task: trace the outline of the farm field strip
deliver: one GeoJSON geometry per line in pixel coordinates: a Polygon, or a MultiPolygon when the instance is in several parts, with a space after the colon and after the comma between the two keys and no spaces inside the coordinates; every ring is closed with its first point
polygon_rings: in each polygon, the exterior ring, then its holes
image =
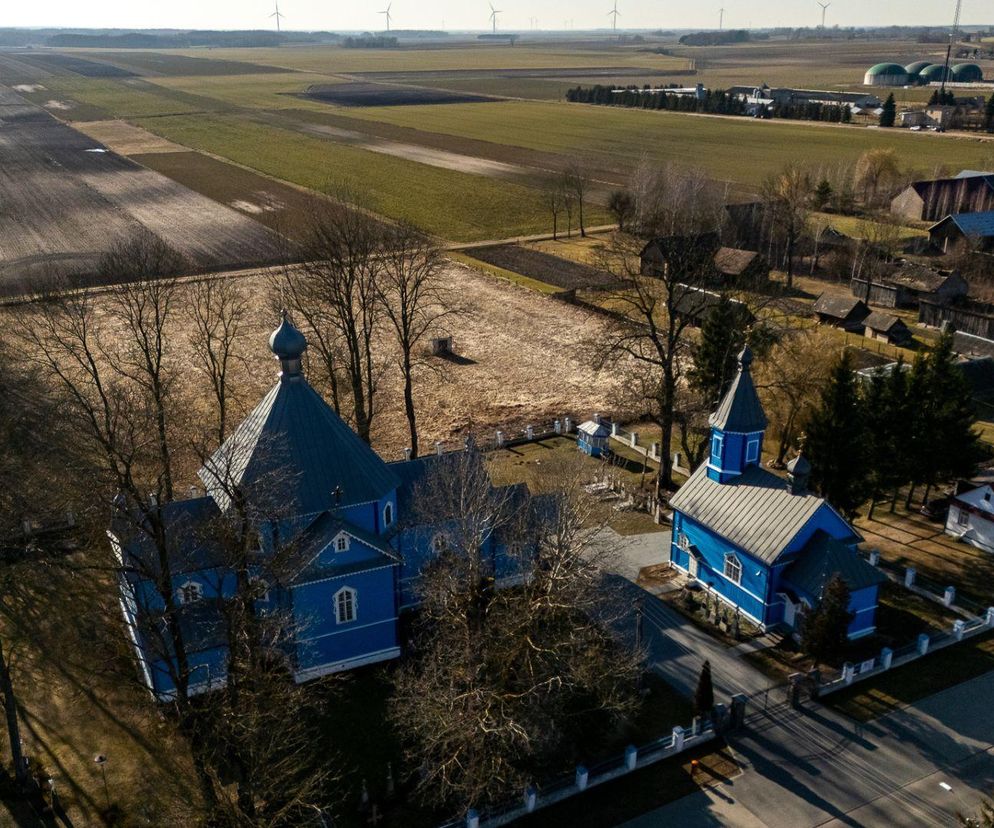
{"type": "Polygon", "coordinates": [[[277,248],[274,237],[257,223],[111,152],[101,151],[94,141],[62,123],[0,86],[0,115],[5,123],[0,135],[0,151],[5,162],[0,168],[0,200],[6,208],[0,212],[0,278],[6,280],[29,276],[31,271],[65,263],[77,270],[92,271],[100,255],[114,243],[143,225],[180,250],[199,268],[214,268],[274,260],[277,248]]]}
{"type": "Polygon", "coordinates": [[[342,78],[314,73],[282,71],[278,73],[258,75],[179,76],[146,78],[156,86],[217,101],[233,107],[275,109],[287,107],[300,108],[327,109],[329,105],[307,99],[303,94],[310,85],[334,86],[345,82],[342,78]]]}
{"type": "Polygon", "coordinates": [[[606,158],[631,165],[645,157],[658,163],[674,162],[703,168],[718,179],[755,186],[784,163],[787,148],[793,161],[805,165],[852,165],[864,150],[891,147],[920,167],[931,170],[942,164],[958,168],[974,168],[994,151],[994,145],[984,140],[787,122],[773,122],[572,104],[529,101],[507,101],[496,104],[453,105],[444,107],[419,107],[369,108],[350,110],[352,118],[384,121],[397,126],[524,147],[545,152],[590,155],[602,162],[606,158]]]}

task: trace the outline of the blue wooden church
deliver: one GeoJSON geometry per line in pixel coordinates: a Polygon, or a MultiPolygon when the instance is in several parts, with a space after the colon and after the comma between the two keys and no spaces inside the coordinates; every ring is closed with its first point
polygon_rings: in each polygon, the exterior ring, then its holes
{"type": "MultiPolygon", "coordinates": [[[[257,584],[256,612],[263,614],[279,611],[291,620],[292,639],[280,645],[298,682],[396,657],[400,654],[399,621],[402,611],[417,604],[417,577],[444,540],[445,522],[426,522],[412,507],[417,485],[446,459],[441,455],[387,464],[351,430],[304,378],[301,361],[308,343],[286,317],[268,341],[282,368],[278,382],[200,470],[205,495],[162,505],[162,515],[168,529],[171,585],[191,663],[191,693],[224,685],[228,650],[220,617],[222,598],[234,594],[235,578],[216,534],[235,497],[251,491],[273,493],[272,510],[256,505],[255,513],[270,514],[253,527],[259,545],[253,555],[252,578],[257,584]],[[277,563],[281,549],[294,553],[277,563]]],[[[167,700],[175,691],[175,662],[160,620],[164,602],[151,579],[157,569],[150,544],[119,515],[109,534],[122,565],[122,605],[145,681],[155,696],[167,700]]],[[[516,575],[500,537],[490,536],[485,547],[498,586],[516,575]]],[[[516,509],[535,507],[523,484],[505,493],[516,509]]]]}
{"type": "Polygon", "coordinates": [[[838,573],[851,589],[850,611],[855,614],[848,631],[851,639],[874,632],[879,585],[887,578],[856,553],[861,536],[829,503],[806,489],[811,466],[800,454],[789,465],[786,480],[760,467],[760,459],[767,421],[750,373],[752,355],[747,346],[739,356],[738,373],[710,420],[711,429],[709,457],[670,500],[674,516],[670,555],[673,564],[764,629],[781,623],[795,630],[803,614],[819,602],[827,583],[838,573]]]}

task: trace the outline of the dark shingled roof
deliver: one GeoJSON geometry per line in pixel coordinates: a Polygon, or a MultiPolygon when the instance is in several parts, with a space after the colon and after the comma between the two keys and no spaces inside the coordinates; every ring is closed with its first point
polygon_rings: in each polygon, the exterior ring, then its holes
{"type": "Polygon", "coordinates": [[[729,276],[738,276],[745,272],[750,265],[759,257],[758,252],[734,248],[722,247],[714,254],[714,264],[719,273],[729,276]]]}
{"type": "Polygon", "coordinates": [[[907,327],[902,320],[895,316],[881,311],[872,311],[863,322],[865,327],[877,332],[884,333],[890,333],[896,328],[907,327]]]}
{"type": "Polygon", "coordinates": [[[228,506],[228,494],[232,486],[274,488],[282,492],[282,502],[293,505],[292,513],[307,514],[377,500],[398,486],[400,481],[382,460],[327,404],[301,375],[283,376],[198,473],[208,491],[222,509],[228,506]],[[334,492],[340,488],[341,496],[337,499],[334,492]]]}
{"type": "Polygon", "coordinates": [[[805,545],[799,558],[784,570],[783,579],[810,595],[820,597],[825,586],[837,575],[841,576],[852,592],[886,582],[888,577],[867,562],[854,551],[819,529],[805,545]]]}
{"type": "Polygon", "coordinates": [[[702,524],[764,563],[772,563],[783,551],[819,509],[823,507],[831,508],[824,499],[810,493],[792,494],[783,479],[757,466],[751,466],[739,476],[726,483],[719,483],[707,477],[707,465],[701,465],[670,501],[671,508],[702,524]]]}
{"type": "Polygon", "coordinates": [[[767,419],[751,377],[750,367],[752,359],[751,351],[746,347],[739,357],[739,370],[731,385],[721,401],[716,411],[710,416],[710,426],[725,431],[739,433],[750,433],[764,430],[767,425],[767,419]]]}
{"type": "Polygon", "coordinates": [[[857,317],[860,313],[864,317],[870,312],[865,304],[859,298],[848,296],[838,296],[825,293],[816,300],[813,309],[816,314],[822,315],[842,320],[857,317]]]}

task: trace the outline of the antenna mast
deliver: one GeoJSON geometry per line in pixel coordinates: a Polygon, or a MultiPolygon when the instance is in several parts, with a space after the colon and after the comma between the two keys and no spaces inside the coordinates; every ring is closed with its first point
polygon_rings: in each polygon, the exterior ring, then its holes
{"type": "Polygon", "coordinates": [[[952,29],[950,33],[941,86],[940,91],[940,104],[943,102],[949,70],[952,48],[958,32],[961,16],[962,4],[962,0],[957,0],[956,5],[952,29]]]}

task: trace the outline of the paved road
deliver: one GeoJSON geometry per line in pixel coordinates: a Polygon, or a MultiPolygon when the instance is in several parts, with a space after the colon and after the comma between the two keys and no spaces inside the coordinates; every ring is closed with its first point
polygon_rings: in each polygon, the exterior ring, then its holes
{"type": "Polygon", "coordinates": [[[994,694],[994,672],[921,701],[914,706],[861,726],[819,705],[799,712],[783,706],[750,716],[750,726],[730,740],[745,771],[726,785],[693,795],[629,822],[623,828],[655,828],[659,826],[734,826],[738,828],[803,828],[849,826],[955,826],[957,812],[973,812],[982,797],[994,793],[994,718],[989,713],[994,694]]]}

